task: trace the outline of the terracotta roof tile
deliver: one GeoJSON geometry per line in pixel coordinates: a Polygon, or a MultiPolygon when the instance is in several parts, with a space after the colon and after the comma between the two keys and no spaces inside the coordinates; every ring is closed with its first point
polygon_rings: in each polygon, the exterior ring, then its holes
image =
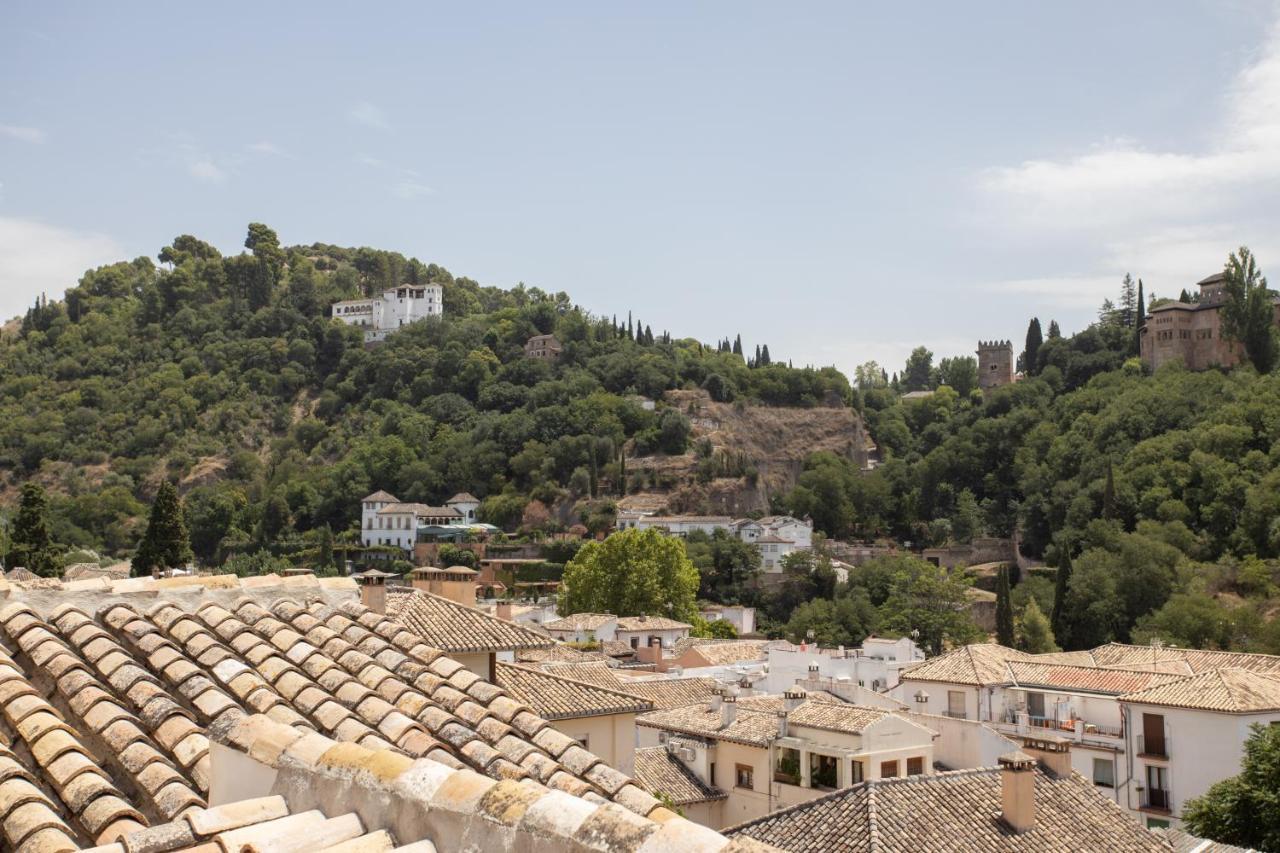
{"type": "Polygon", "coordinates": [[[902,680],[931,681],[981,686],[1007,683],[1009,679],[1006,663],[1011,660],[1029,660],[1033,658],[1026,653],[994,644],[971,644],[902,669],[901,676],[902,680]]]}
{"type": "Polygon", "coordinates": [[[1280,710],[1280,673],[1275,675],[1236,668],[1222,668],[1163,683],[1120,696],[1120,701],[1127,702],[1233,713],[1256,713],[1280,710]]]}
{"type": "MultiPolygon", "coordinates": [[[[484,612],[420,590],[388,592],[388,614],[429,646],[448,652],[456,653],[511,650],[549,647],[554,643],[551,639],[516,623],[500,619],[484,612]]],[[[348,612],[353,612],[359,607],[353,604],[348,612]]]]}
{"type": "Polygon", "coordinates": [[[653,709],[653,704],[647,700],[620,690],[602,687],[596,684],[575,680],[532,667],[499,663],[496,670],[498,685],[526,703],[543,717],[549,720],[623,713],[642,713],[653,709]]]}
{"type": "Polygon", "coordinates": [[[729,837],[755,839],[795,853],[902,853],[921,851],[1038,851],[1103,850],[1130,853],[1170,850],[1164,842],[1131,818],[1119,805],[1101,795],[1078,773],[1060,778],[1035,770],[1035,822],[1033,828],[1017,835],[1001,818],[1001,770],[990,768],[867,782],[726,830],[729,837]]]}
{"type": "Polygon", "coordinates": [[[638,748],[635,753],[636,780],[654,794],[665,795],[676,807],[727,798],[726,793],[704,783],[677,758],[664,747],[638,748]]]}

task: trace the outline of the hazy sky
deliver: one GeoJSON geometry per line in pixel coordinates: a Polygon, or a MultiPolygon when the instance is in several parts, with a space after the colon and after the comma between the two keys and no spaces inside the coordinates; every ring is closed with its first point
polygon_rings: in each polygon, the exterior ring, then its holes
{"type": "Polygon", "coordinates": [[[868,3],[654,3],[326,4],[29,3],[8,1],[0,11],[0,316],[16,314],[41,290],[60,295],[88,265],[155,252],[178,234],[190,233],[237,252],[249,220],[270,223],[287,243],[326,242],[394,249],[494,285],[565,290],[592,312],[636,315],[651,327],[710,340],[740,332],[747,346],[768,342],[773,358],[851,368],[872,357],[896,370],[913,345],[925,343],[940,356],[972,351],[976,338],[1022,338],[1030,315],[1079,329],[1129,270],[1166,296],[1218,269],[1230,248],[1247,242],[1280,283],[1280,8],[1274,2],[868,3]]]}

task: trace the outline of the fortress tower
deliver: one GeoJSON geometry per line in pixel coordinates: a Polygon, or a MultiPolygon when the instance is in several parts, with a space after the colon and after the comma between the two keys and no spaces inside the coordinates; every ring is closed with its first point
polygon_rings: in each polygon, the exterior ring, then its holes
{"type": "Polygon", "coordinates": [[[984,392],[1013,382],[1014,372],[1014,352],[1010,340],[1002,341],[980,341],[977,352],[978,360],[978,376],[979,386],[984,392]]]}

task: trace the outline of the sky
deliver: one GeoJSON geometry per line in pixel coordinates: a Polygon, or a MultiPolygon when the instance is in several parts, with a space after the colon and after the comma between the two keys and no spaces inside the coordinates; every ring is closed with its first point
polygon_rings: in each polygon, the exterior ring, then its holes
{"type": "Polygon", "coordinates": [[[248,222],[266,222],[289,244],[328,243],[394,249],[490,285],[563,291],[595,314],[633,314],[653,329],[709,341],[740,333],[747,348],[767,343],[775,360],[852,369],[873,358],[893,372],[918,344],[940,356],[972,354],[978,339],[1022,340],[1030,316],[1082,329],[1130,271],[1158,295],[1173,295],[1221,267],[1229,250],[1246,243],[1280,283],[1280,6],[1273,0],[1189,0],[874,4],[810,2],[493,3],[43,3],[8,0],[0,11],[0,318],[20,313],[40,292],[59,297],[90,266],[157,252],[179,234],[191,233],[229,252],[240,251],[248,222]]]}

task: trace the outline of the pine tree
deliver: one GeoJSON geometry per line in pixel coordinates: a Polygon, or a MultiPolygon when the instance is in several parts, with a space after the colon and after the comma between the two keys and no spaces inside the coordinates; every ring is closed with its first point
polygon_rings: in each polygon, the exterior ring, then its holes
{"type": "Polygon", "coordinates": [[[183,517],[181,503],[173,484],[166,480],[161,484],[151,508],[147,529],[132,562],[133,574],[138,575],[154,574],[158,570],[184,567],[193,558],[183,517]]]}
{"type": "Polygon", "coordinates": [[[1060,644],[1066,644],[1068,637],[1065,621],[1065,606],[1072,569],[1070,557],[1064,548],[1059,557],[1059,563],[1055,577],[1055,592],[1051,618],[1052,631],[1060,644]]]}
{"type": "Polygon", "coordinates": [[[1001,645],[1012,648],[1016,642],[1008,566],[1000,566],[997,579],[996,624],[997,642],[1001,645]]]}
{"type": "Polygon", "coordinates": [[[1040,609],[1035,597],[1030,597],[1019,619],[1018,643],[1017,649],[1033,654],[1040,654],[1060,651],[1048,619],[1040,609]]]}
{"type": "Polygon", "coordinates": [[[1037,371],[1037,362],[1038,352],[1043,342],[1041,326],[1039,318],[1033,318],[1030,322],[1027,330],[1023,358],[1023,370],[1028,375],[1034,375],[1037,371]]]}
{"type": "Polygon", "coordinates": [[[1136,285],[1131,275],[1127,272],[1122,283],[1122,288],[1119,305],[1120,317],[1121,324],[1126,327],[1132,327],[1135,321],[1137,306],[1136,285]]]}
{"type": "Polygon", "coordinates": [[[1061,338],[1062,337],[1059,326],[1056,320],[1051,320],[1048,331],[1048,339],[1052,340],[1061,338]]]}
{"type": "Polygon", "coordinates": [[[22,486],[18,512],[13,524],[7,561],[10,568],[22,566],[42,577],[55,577],[60,573],[54,553],[47,518],[47,499],[44,489],[36,483],[28,482],[22,486]]]}

